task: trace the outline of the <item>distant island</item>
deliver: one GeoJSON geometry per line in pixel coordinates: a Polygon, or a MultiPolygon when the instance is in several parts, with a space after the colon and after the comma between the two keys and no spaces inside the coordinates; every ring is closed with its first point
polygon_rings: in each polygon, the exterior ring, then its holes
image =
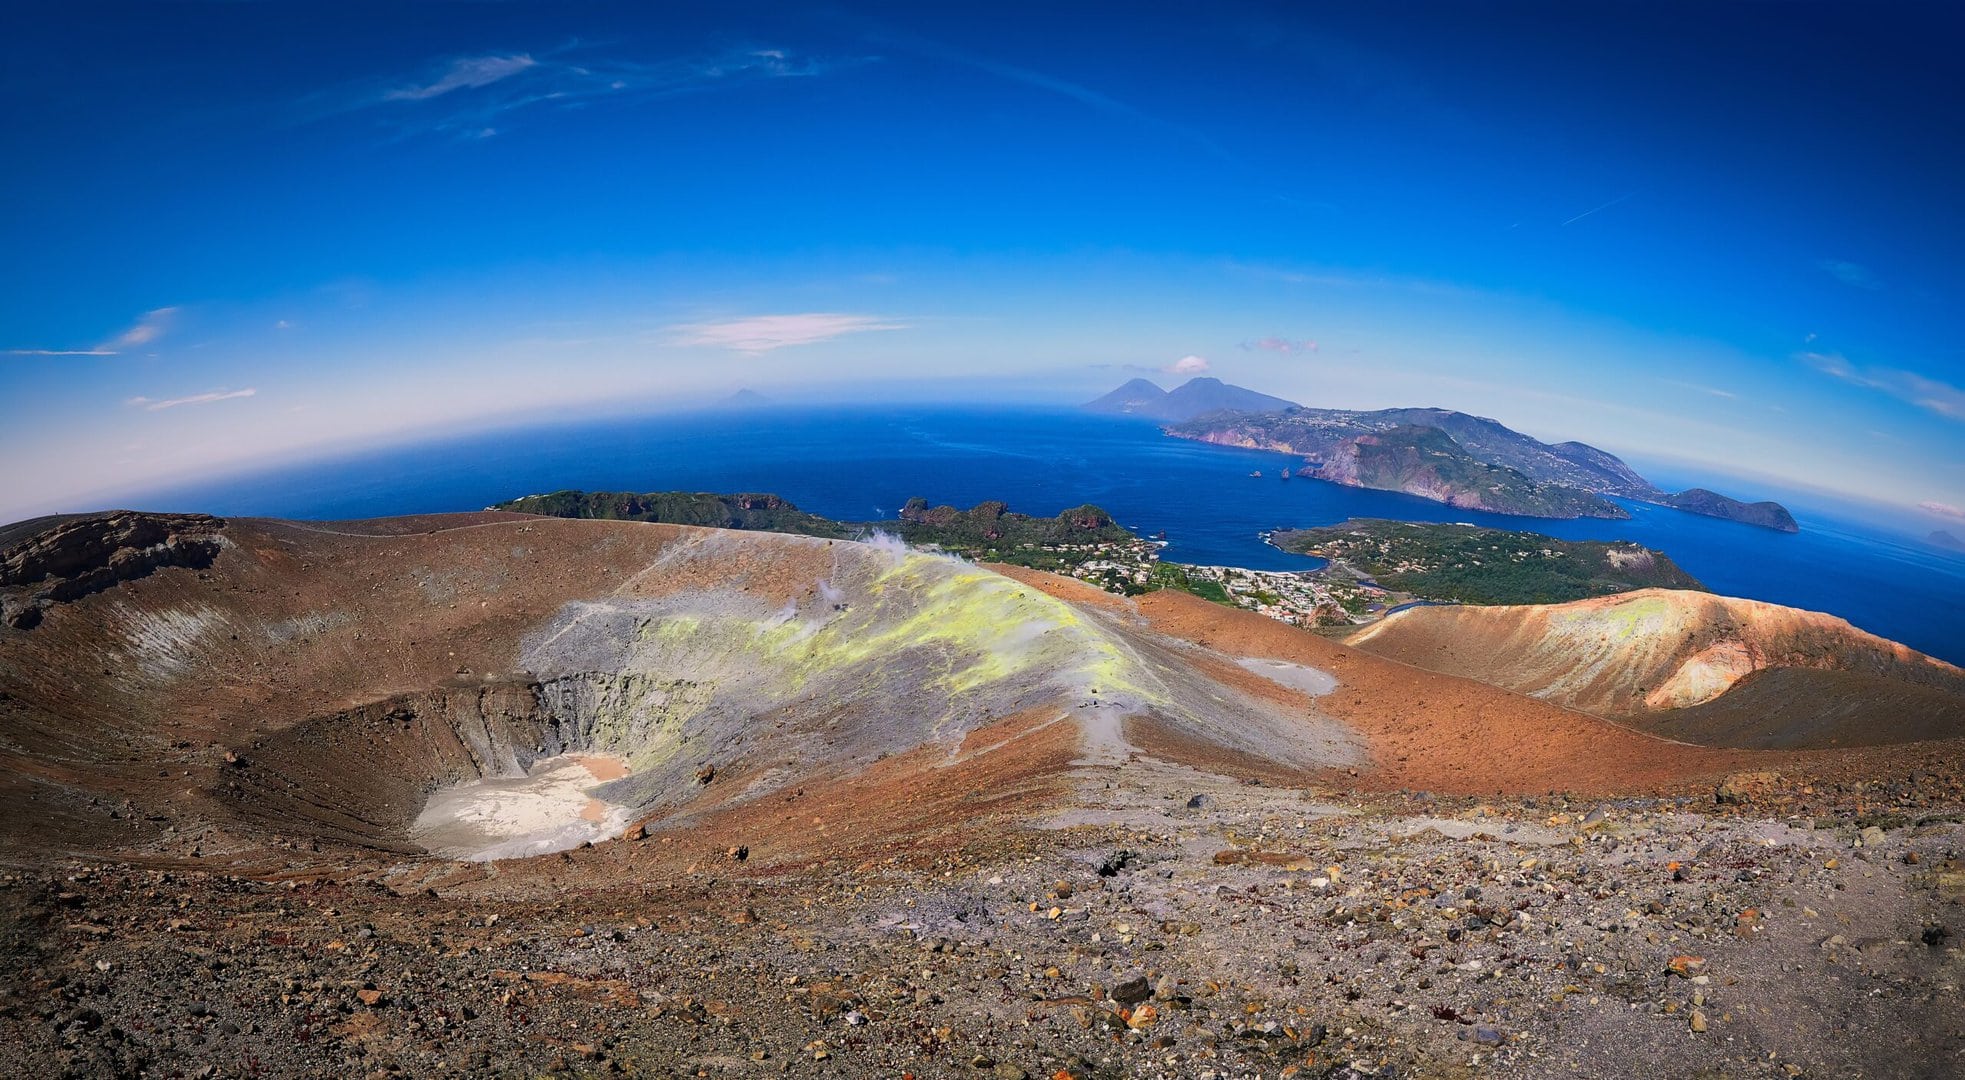
{"type": "Polygon", "coordinates": [[[564,490],[547,494],[530,495],[492,505],[489,509],[555,517],[653,522],[725,529],[781,532],[830,538],[845,538],[852,534],[845,524],[805,512],[775,494],[759,493],[716,494],[673,491],[641,493],[564,490]]]}
{"type": "Polygon", "coordinates": [[[1933,530],[1926,538],[1927,542],[1935,546],[1954,551],[1965,551],[1965,541],[1945,530],[1933,530]]]}
{"type": "Polygon", "coordinates": [[[910,499],[896,519],[846,523],[806,512],[777,495],[761,493],[720,494],[680,492],[587,492],[571,490],[520,498],[497,504],[489,509],[556,517],[638,521],[730,529],[780,532],[834,539],[859,539],[883,531],[917,546],[930,546],[972,559],[1067,573],[1089,560],[1128,557],[1152,551],[1153,545],[1116,523],[1105,510],[1088,504],[1045,518],[1011,512],[1003,501],[983,502],[968,510],[931,505],[923,498],[910,499]]]}
{"type": "Polygon", "coordinates": [[[1228,384],[1214,377],[1196,377],[1170,392],[1145,378],[1135,378],[1100,398],[1086,404],[1084,408],[1094,412],[1134,414],[1172,422],[1180,422],[1219,412],[1241,412],[1256,413],[1275,412],[1297,407],[1293,402],[1228,384]]]}
{"type": "Polygon", "coordinates": [[[1485,528],[1462,524],[1423,524],[1374,519],[1352,519],[1338,525],[1271,533],[1270,542],[1282,550],[1325,558],[1332,564],[1322,573],[1365,575],[1383,589],[1427,600],[1482,605],[1552,604],[1652,587],[1703,591],[1707,588],[1661,552],[1630,543],[1561,540],[1535,533],[1485,528]]]}
{"type": "Polygon", "coordinates": [[[1295,475],[1352,486],[1402,492],[1459,507],[1522,516],[1557,518],[1623,518],[1629,515],[1606,496],[1620,497],[1784,532],[1799,531],[1790,513],[1777,502],[1745,503],[1698,487],[1674,494],[1662,491],[1613,454],[1580,442],[1544,443],[1486,418],[1438,408],[1406,408],[1365,411],[1310,408],[1203,376],[1170,391],[1139,377],[1082,407],[1103,414],[1144,416],[1162,421],[1167,435],[1219,445],[1269,450],[1303,457],[1305,463],[1295,475]]]}
{"type": "Polygon", "coordinates": [[[1781,504],[1770,501],[1747,503],[1701,488],[1693,488],[1679,493],[1665,496],[1661,501],[1665,505],[1689,512],[1743,523],[1788,533],[1795,533],[1800,530],[1792,515],[1781,504]]]}
{"type": "Polygon", "coordinates": [[[769,398],[753,390],[746,388],[735,392],[711,407],[722,410],[738,410],[765,408],[777,404],[769,398]]]}

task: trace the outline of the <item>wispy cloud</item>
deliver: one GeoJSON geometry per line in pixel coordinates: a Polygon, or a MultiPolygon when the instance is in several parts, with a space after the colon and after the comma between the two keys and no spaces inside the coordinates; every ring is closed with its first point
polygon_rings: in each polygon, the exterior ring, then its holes
{"type": "Polygon", "coordinates": [[[8,355],[30,357],[106,357],[119,355],[122,351],[153,343],[167,332],[179,311],[176,306],[155,308],[145,313],[130,327],[109,340],[88,349],[13,348],[6,351],[8,355]]]}
{"type": "Polygon", "coordinates": [[[1219,263],[1222,270],[1233,275],[1292,285],[1354,289],[1388,289],[1425,295],[1477,298],[1490,295],[1471,287],[1438,280],[1324,268],[1306,269],[1229,259],[1219,263]]]}
{"type": "Polygon", "coordinates": [[[1846,285],[1876,292],[1884,288],[1883,282],[1867,267],[1857,263],[1842,260],[1824,259],[1817,262],[1816,267],[1846,285]]]}
{"type": "Polygon", "coordinates": [[[355,113],[371,114],[406,134],[433,133],[474,140],[496,135],[514,114],[538,110],[583,108],[601,101],[644,101],[769,80],[813,76],[845,62],[799,56],[780,48],[755,48],[655,61],[595,57],[577,46],[541,55],[513,52],[454,58],[430,65],[423,74],[325,91],[302,104],[308,119],[355,113]]]}
{"type": "Polygon", "coordinates": [[[1930,500],[1919,502],[1918,508],[1930,514],[1943,517],[1958,519],[1965,519],[1965,509],[1956,505],[1930,500]]]}
{"type": "Polygon", "coordinates": [[[223,390],[167,399],[156,399],[140,396],[127,399],[126,404],[153,412],[186,406],[203,405],[222,401],[252,397],[256,395],[256,388],[250,387],[238,390],[223,390]]]}
{"type": "Polygon", "coordinates": [[[1211,364],[1207,359],[1196,355],[1188,355],[1166,366],[1162,370],[1169,374],[1193,376],[1202,374],[1210,370],[1211,364]]]}
{"type": "Polygon", "coordinates": [[[1800,355],[1803,361],[1822,373],[1851,384],[1885,393],[1950,420],[1965,422],[1965,389],[1911,371],[1886,367],[1857,365],[1838,353],[1807,352],[1800,355]]]}
{"type": "Polygon", "coordinates": [[[122,350],[149,344],[160,338],[167,332],[180,309],[174,306],[154,309],[141,316],[136,323],[119,335],[98,347],[107,350],[122,350]]]}
{"type": "Polygon", "coordinates": [[[537,66],[538,62],[528,54],[504,56],[491,55],[454,60],[441,76],[428,83],[395,89],[384,95],[388,101],[422,101],[459,90],[482,88],[537,66]]]}
{"type": "Polygon", "coordinates": [[[950,53],[946,57],[1004,79],[1062,96],[1099,111],[1161,129],[1186,139],[1223,161],[1234,161],[1233,155],[1213,139],[1197,129],[1161,118],[1088,87],[1039,72],[1014,66],[950,53]]]}
{"type": "Polygon", "coordinates": [[[1561,226],[1566,227],[1600,212],[1621,204],[1634,196],[1635,192],[1623,195],[1578,214],[1562,222],[1561,226]]]}
{"type": "Polygon", "coordinates": [[[1300,353],[1313,353],[1318,351],[1319,347],[1317,342],[1309,340],[1295,340],[1277,337],[1266,337],[1242,342],[1240,346],[1244,351],[1267,351],[1285,354],[1300,353]]]}
{"type": "Polygon", "coordinates": [[[907,329],[907,323],[880,316],[839,313],[801,313],[752,316],[728,320],[673,325],[668,328],[676,345],[717,347],[748,354],[758,354],[784,347],[817,343],[853,333],[907,329]]]}
{"type": "Polygon", "coordinates": [[[1462,110],[1448,103],[1432,86],[1427,68],[1393,51],[1382,51],[1344,36],[1309,27],[1284,15],[1245,20],[1240,30],[1251,48],[1283,52],[1292,67],[1306,67],[1342,97],[1346,108],[1364,105],[1459,133],[1471,131],[1470,121],[1462,110]]]}
{"type": "Polygon", "coordinates": [[[962,51],[931,40],[882,28],[869,36],[877,42],[928,60],[967,67],[995,77],[1065,98],[1097,111],[1177,136],[1221,160],[1233,163],[1238,159],[1204,131],[1160,116],[1085,85],[1042,72],[962,51]]]}
{"type": "Polygon", "coordinates": [[[1723,399],[1734,400],[1740,396],[1735,392],[1720,388],[1692,382],[1665,379],[1660,381],[1664,384],[1698,392],[1723,399]]]}

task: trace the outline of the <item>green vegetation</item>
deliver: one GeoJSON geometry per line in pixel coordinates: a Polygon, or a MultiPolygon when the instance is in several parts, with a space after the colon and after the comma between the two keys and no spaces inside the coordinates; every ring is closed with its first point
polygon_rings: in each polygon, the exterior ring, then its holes
{"type": "Polygon", "coordinates": [[[850,532],[842,523],[804,512],[776,495],[753,493],[727,495],[681,492],[630,493],[565,491],[542,495],[533,495],[495,505],[492,509],[556,517],[638,521],[732,529],[782,532],[831,538],[845,538],[850,532]]]}
{"type": "Polygon", "coordinates": [[[1212,579],[1194,574],[1188,566],[1176,563],[1159,562],[1154,564],[1148,586],[1138,591],[1149,591],[1160,588],[1171,588],[1187,592],[1207,600],[1230,606],[1237,606],[1221,583],[1212,579]]]}
{"type": "Polygon", "coordinates": [[[912,545],[934,545],[949,552],[984,561],[1000,562],[1053,571],[1069,570],[1094,557],[1112,555],[1111,546],[1131,544],[1136,538],[1098,507],[1087,504],[1063,512],[1051,519],[1012,513],[1002,501],[986,501],[966,511],[948,505],[932,507],[918,496],[903,506],[898,521],[877,523],[879,528],[895,533],[912,545]]]}
{"type": "Polygon", "coordinates": [[[863,538],[877,531],[893,533],[914,546],[930,546],[974,560],[1006,563],[1055,572],[1069,572],[1090,561],[1139,557],[1142,543],[1100,508],[1085,504],[1048,519],[1011,512],[1004,502],[990,501],[964,511],[951,506],[930,506],[925,499],[910,499],[896,521],[841,522],[805,512],[776,495],[751,493],[731,495],[676,492],[634,493],[564,491],[498,503],[493,509],[558,517],[640,521],[734,529],[782,532],[830,538],[863,538]]]}
{"type": "Polygon", "coordinates": [[[1319,556],[1366,573],[1385,588],[1430,599],[1482,605],[1546,604],[1651,587],[1706,590],[1662,553],[1629,543],[1559,540],[1539,534],[1447,524],[1423,524],[1355,518],[1339,525],[1273,534],[1270,542],[1286,551],[1319,556]]]}

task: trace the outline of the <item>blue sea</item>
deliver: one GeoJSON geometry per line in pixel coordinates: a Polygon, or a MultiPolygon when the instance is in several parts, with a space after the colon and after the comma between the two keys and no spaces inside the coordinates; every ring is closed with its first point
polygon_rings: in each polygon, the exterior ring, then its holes
{"type": "Polygon", "coordinates": [[[1832,613],[1872,632],[1957,663],[1965,663],[1965,560],[1843,521],[1797,512],[1803,532],[1791,535],[1631,502],[1629,521],[1530,519],[1460,510],[1408,496],[1277,477],[1289,456],[1209,446],[1162,436],[1153,423],[1070,411],[892,407],[849,409],[770,409],[558,424],[493,432],[377,451],[154,493],[140,501],[147,508],[307,519],[344,519],[476,509],[513,497],[564,489],[774,492],[815,513],[850,521],[889,517],[911,496],[962,506],[999,498],[1021,512],[1048,515],[1084,502],[1096,503],[1142,534],[1166,532],[1168,560],[1270,569],[1305,569],[1318,563],[1262,544],[1262,531],[1333,523],[1352,517],[1471,522],[1577,539],[1628,539],[1661,550],[1717,592],[1832,613]]]}

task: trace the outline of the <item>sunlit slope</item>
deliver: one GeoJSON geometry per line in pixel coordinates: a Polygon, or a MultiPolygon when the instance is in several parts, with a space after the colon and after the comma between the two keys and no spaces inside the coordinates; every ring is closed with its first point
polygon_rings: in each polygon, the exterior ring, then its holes
{"type": "Polygon", "coordinates": [[[1506,607],[1438,606],[1406,609],[1351,636],[1351,645],[1426,669],[1473,678],[1602,716],[1631,720],[1650,729],[1694,741],[1753,746],[1817,746],[1890,743],[1965,733],[1965,672],[1828,615],[1749,600],[1679,590],[1650,589],[1562,604],[1506,607]]]}
{"type": "Polygon", "coordinates": [[[687,538],[611,596],[569,604],[525,637],[520,663],[580,723],[583,746],[626,756],[635,774],[614,787],[614,797],[640,805],[670,804],[702,761],[746,762],[763,788],[814,768],[851,769],[916,746],[941,746],[953,761],[969,734],[1004,717],[1045,711],[1080,731],[1084,760],[1118,764],[1129,752],[1110,718],[1141,714],[1158,716],[1204,740],[1300,767],[1355,761],[1359,754],[1332,724],[1319,729],[1199,674],[1166,643],[984,568],[887,544],[706,532],[687,538]],[[799,569],[729,580],[729,569],[775,549],[799,569]]]}

